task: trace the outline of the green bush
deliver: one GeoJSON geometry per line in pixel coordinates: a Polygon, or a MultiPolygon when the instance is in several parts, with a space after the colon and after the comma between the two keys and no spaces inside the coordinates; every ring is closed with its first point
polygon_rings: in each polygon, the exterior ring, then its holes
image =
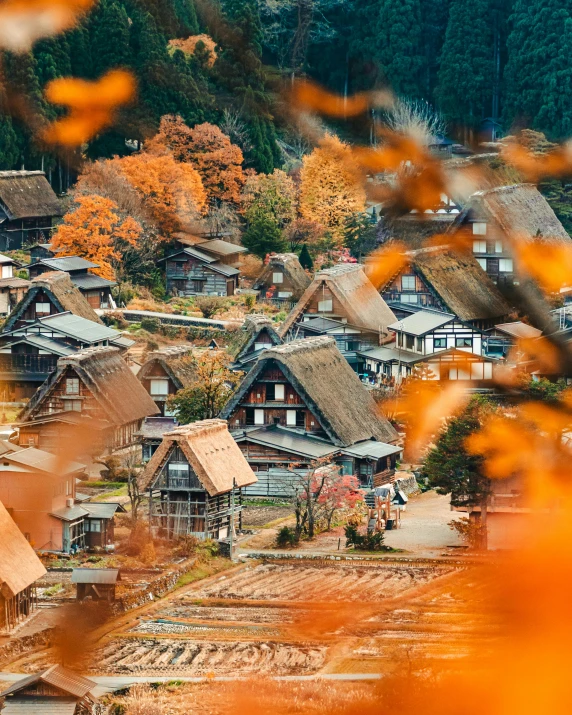
{"type": "Polygon", "coordinates": [[[356,526],[349,524],[345,526],[346,547],[351,547],[361,551],[381,551],[390,549],[384,543],[384,532],[377,532],[362,534],[360,534],[356,526]]]}
{"type": "Polygon", "coordinates": [[[279,548],[284,548],[296,546],[299,542],[299,536],[294,529],[287,526],[283,526],[279,531],[276,538],[276,546],[279,548]]]}
{"type": "Polygon", "coordinates": [[[256,300],[256,296],[254,295],[246,295],[245,298],[245,306],[248,310],[252,310],[254,307],[256,300]]]}
{"type": "Polygon", "coordinates": [[[161,325],[159,318],[146,318],[141,319],[141,328],[151,333],[156,333],[160,331],[161,325]]]}

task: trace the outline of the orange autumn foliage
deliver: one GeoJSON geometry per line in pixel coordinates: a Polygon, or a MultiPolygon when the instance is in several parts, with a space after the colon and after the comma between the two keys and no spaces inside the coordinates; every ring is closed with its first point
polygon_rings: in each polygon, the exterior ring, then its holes
{"type": "Polygon", "coordinates": [[[29,51],[34,43],[41,38],[48,37],[71,28],[94,3],[94,0],[4,0],[0,4],[0,46],[14,52],[22,52],[29,51]]]}
{"type": "Polygon", "coordinates": [[[540,154],[532,152],[520,144],[509,144],[502,149],[502,156],[505,161],[513,166],[522,174],[526,181],[536,182],[549,177],[564,177],[572,174],[572,142],[569,142],[546,154],[540,154]]]}
{"type": "Polygon", "coordinates": [[[174,49],[177,49],[188,55],[193,55],[199,42],[203,44],[209,56],[207,64],[211,68],[217,59],[216,46],[215,42],[208,34],[199,34],[183,39],[173,39],[169,41],[169,46],[174,49]]]}
{"type": "Polygon", "coordinates": [[[113,264],[121,260],[120,248],[122,243],[135,246],[142,233],[142,228],[131,216],[122,220],[117,211],[117,205],[109,199],[95,195],[79,196],[75,199],[76,207],[64,216],[63,223],[59,225],[52,239],[53,246],[61,251],[61,255],[73,255],[81,257],[100,265],[92,271],[101,277],[111,280],[115,279],[115,269],[113,264]]]}
{"type": "Polygon", "coordinates": [[[301,180],[300,195],[300,212],[303,218],[317,222],[327,230],[338,244],[342,243],[345,223],[347,218],[357,212],[362,212],[365,208],[366,195],[360,170],[353,158],[351,148],[334,136],[328,134],[310,154],[304,157],[300,176],[301,180]]]}
{"type": "Polygon", "coordinates": [[[155,155],[145,152],[111,160],[112,165],[123,175],[141,198],[143,206],[150,218],[164,234],[168,234],[185,228],[205,211],[206,195],[200,175],[191,165],[176,161],[171,154],[155,155]]]}
{"type": "Polygon", "coordinates": [[[45,142],[66,146],[80,146],[113,123],[116,110],[133,99],[136,87],[134,78],[131,73],[121,70],[113,70],[94,82],[72,78],[60,78],[52,81],[46,86],[45,93],[47,100],[51,103],[68,107],[69,115],[54,122],[45,129],[42,135],[45,142]]]}
{"type": "Polygon", "coordinates": [[[541,241],[533,241],[521,240],[517,235],[513,241],[513,250],[517,257],[519,268],[527,273],[538,282],[545,292],[557,292],[564,286],[572,286],[572,246],[565,244],[551,244],[545,239],[541,241]]]}
{"type": "Polygon", "coordinates": [[[159,131],[147,147],[156,152],[163,148],[167,148],[179,162],[189,162],[199,173],[209,200],[225,201],[238,204],[241,198],[241,194],[246,178],[242,169],[243,157],[242,152],[217,126],[207,123],[197,125],[193,128],[188,127],[179,116],[167,115],[162,118],[159,131]]]}

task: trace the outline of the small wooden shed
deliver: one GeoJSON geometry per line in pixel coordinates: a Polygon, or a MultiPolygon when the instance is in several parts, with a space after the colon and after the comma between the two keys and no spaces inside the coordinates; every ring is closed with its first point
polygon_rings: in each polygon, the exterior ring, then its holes
{"type": "Polygon", "coordinates": [[[109,568],[92,569],[88,568],[78,568],[73,570],[72,575],[72,583],[76,584],[76,597],[78,601],[82,601],[89,597],[94,601],[114,601],[116,593],[116,584],[120,577],[119,569],[109,568]]]}

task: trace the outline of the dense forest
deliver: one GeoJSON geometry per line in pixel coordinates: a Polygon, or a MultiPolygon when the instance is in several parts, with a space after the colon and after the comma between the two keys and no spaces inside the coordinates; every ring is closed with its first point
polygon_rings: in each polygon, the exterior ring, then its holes
{"type": "MultiPolygon", "coordinates": [[[[461,141],[471,141],[488,117],[498,122],[506,133],[524,125],[543,132],[553,141],[572,135],[572,8],[562,0],[219,0],[100,0],[88,16],[72,31],[37,43],[30,54],[3,53],[2,103],[23,95],[44,120],[53,119],[58,110],[43,100],[43,88],[52,78],[71,75],[93,80],[115,66],[128,67],[136,74],[139,88],[138,103],[124,110],[114,130],[94,139],[86,150],[90,158],[125,154],[128,147],[154,134],[163,114],[179,114],[189,126],[206,121],[219,125],[244,152],[245,165],[266,173],[283,164],[288,135],[273,101],[281,80],[306,75],[341,94],[390,85],[398,95],[423,101],[443,115],[450,135],[461,141]],[[202,34],[216,43],[216,62],[204,43],[199,43],[191,55],[168,42],[202,34]]],[[[29,126],[1,114],[0,119],[0,168],[44,168],[50,172],[57,166],[57,158],[33,143],[29,126]]],[[[363,124],[342,129],[367,142],[370,130],[363,124]]]]}

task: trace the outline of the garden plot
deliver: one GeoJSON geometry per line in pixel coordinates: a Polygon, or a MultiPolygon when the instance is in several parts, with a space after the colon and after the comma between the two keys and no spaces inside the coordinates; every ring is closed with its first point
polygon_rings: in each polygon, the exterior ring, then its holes
{"type": "Polygon", "coordinates": [[[292,615],[286,608],[270,607],[266,608],[262,607],[243,605],[232,603],[223,606],[206,603],[199,605],[185,598],[172,602],[165,608],[157,612],[156,617],[164,619],[233,622],[246,622],[258,624],[271,624],[288,623],[292,621],[292,615]]]}
{"type": "Polygon", "coordinates": [[[278,636],[280,632],[276,629],[268,626],[255,624],[236,624],[228,625],[184,622],[165,619],[140,622],[131,632],[158,635],[188,635],[192,637],[202,636],[211,638],[216,636],[246,637],[255,637],[262,638],[278,636]]]}
{"type": "Polygon", "coordinates": [[[218,675],[271,674],[275,675],[306,674],[314,673],[322,667],[325,659],[326,648],[319,646],[294,645],[271,642],[202,642],[160,638],[130,638],[112,641],[97,654],[98,672],[117,674],[187,676],[198,676],[214,673],[218,675]]]}
{"type": "Polygon", "coordinates": [[[448,572],[451,568],[428,565],[411,565],[392,562],[388,564],[383,563],[323,562],[304,562],[298,563],[280,563],[270,562],[244,569],[228,577],[222,577],[198,590],[196,596],[202,598],[244,599],[262,601],[307,601],[321,602],[328,601],[373,602],[398,595],[410,589],[430,582],[436,577],[448,572]]]}

